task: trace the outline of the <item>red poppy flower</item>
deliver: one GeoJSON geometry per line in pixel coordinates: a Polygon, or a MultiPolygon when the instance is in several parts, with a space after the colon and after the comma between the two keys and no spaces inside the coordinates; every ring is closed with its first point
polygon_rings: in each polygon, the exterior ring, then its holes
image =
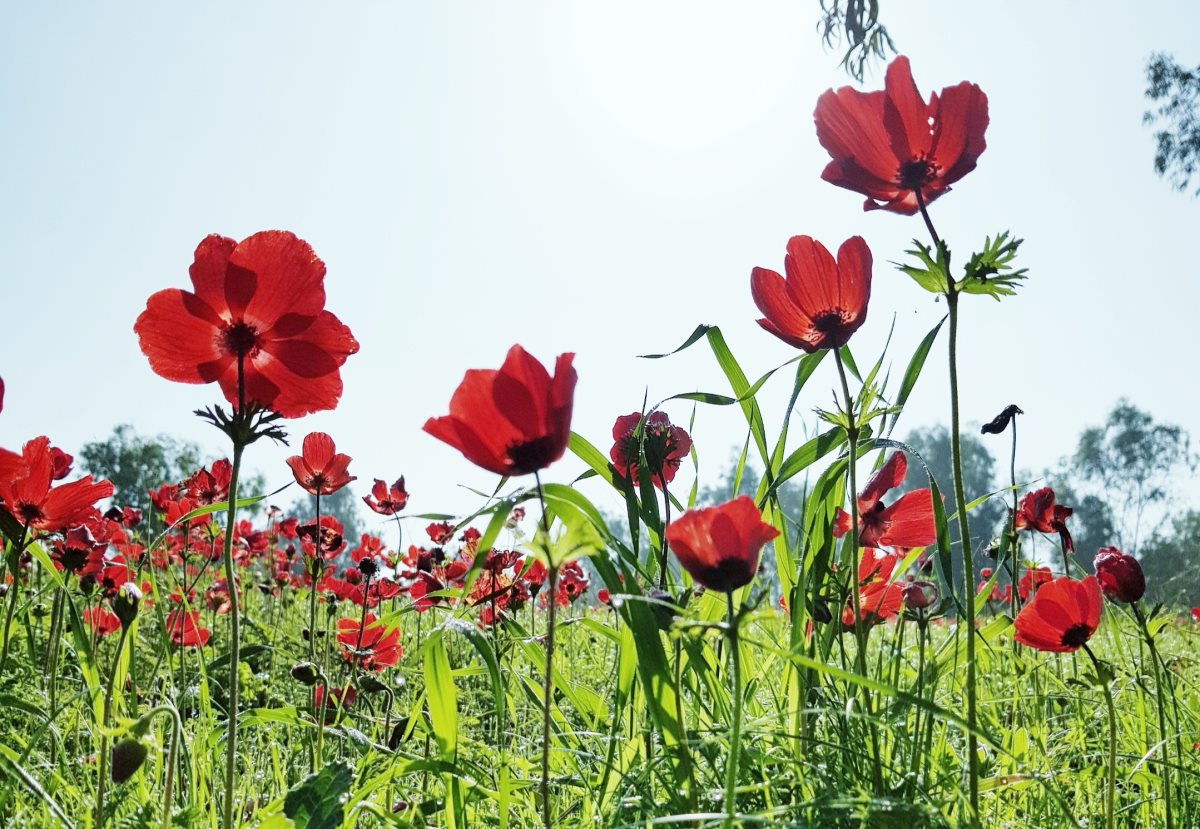
{"type": "Polygon", "coordinates": [[[232,477],[232,465],[228,459],[221,459],[212,463],[211,470],[203,467],[191,475],[184,483],[183,487],[192,502],[199,505],[207,505],[224,501],[227,499],[232,477]]]}
{"type": "Polygon", "coordinates": [[[887,68],[884,90],[864,93],[850,87],[827,91],[819,98],[814,115],[819,141],[833,158],[821,175],[826,182],[866,195],[864,210],[881,209],[908,215],[918,212],[917,191],[928,205],[975,168],[978,158],[986,148],[984,134],[989,122],[987,97],[977,85],[965,81],[931,96],[925,104],[915,84],[907,57],[899,56],[887,68]]]}
{"type": "Polygon", "coordinates": [[[1111,600],[1123,603],[1132,603],[1141,599],[1145,592],[1146,585],[1143,571],[1138,559],[1123,553],[1115,547],[1104,547],[1099,550],[1094,559],[1094,570],[1104,595],[1111,600]]]}
{"type": "Polygon", "coordinates": [[[639,474],[639,454],[644,452],[653,484],[660,489],[673,480],[683,459],[687,457],[693,443],[687,432],[681,427],[672,425],[667,414],[659,409],[645,417],[641,438],[636,435],[638,426],[643,423],[643,416],[639,411],[617,418],[612,431],[614,443],[610,451],[610,458],[616,471],[636,484],[639,474]]]}
{"type": "Polygon", "coordinates": [[[1014,622],[1015,641],[1038,650],[1054,652],[1073,652],[1086,643],[1098,627],[1102,608],[1101,587],[1093,575],[1078,581],[1064,576],[1040,587],[1031,602],[1021,610],[1014,622]]]}
{"type": "Polygon", "coordinates": [[[695,580],[707,588],[723,592],[731,592],[751,582],[757,570],[760,550],[763,545],[777,537],[779,533],[773,526],[762,521],[760,511],[750,497],[742,495],[729,502],[709,508],[689,510],[672,523],[666,533],[666,539],[681,564],[695,580]]]}
{"type": "Polygon", "coordinates": [[[86,519],[99,514],[94,505],[97,501],[111,496],[115,490],[109,481],[94,482],[90,475],[76,481],[51,487],[54,474],[54,462],[49,439],[43,436],[33,439],[25,444],[19,457],[12,453],[4,453],[6,458],[0,458],[0,472],[8,471],[13,474],[0,474],[0,501],[19,523],[39,531],[56,532],[83,524],[86,519]]]}
{"type": "Polygon", "coordinates": [[[84,622],[97,636],[106,636],[120,629],[121,625],[119,618],[109,610],[97,605],[84,610],[81,615],[84,622]]]}
{"type": "Polygon", "coordinates": [[[298,484],[309,493],[315,495],[332,495],[357,477],[346,473],[351,459],[348,455],[335,452],[335,443],[328,434],[320,432],[312,432],[304,438],[301,455],[288,457],[286,461],[291,469],[298,484]]]}
{"type": "Polygon", "coordinates": [[[382,515],[393,515],[403,510],[407,504],[408,496],[405,486],[405,480],[402,475],[390,488],[382,479],[375,479],[370,495],[362,497],[367,506],[375,512],[382,515]]]}
{"type": "Polygon", "coordinates": [[[910,610],[917,611],[926,609],[937,603],[940,595],[938,587],[933,583],[926,581],[912,581],[904,584],[902,588],[902,599],[905,607],[910,610]]]}
{"type": "MultiPolygon", "coordinates": [[[[875,626],[897,615],[903,603],[904,595],[904,586],[899,583],[889,583],[879,580],[861,587],[859,597],[861,617],[865,626],[875,626]]],[[[855,627],[855,616],[852,602],[848,602],[841,617],[843,629],[852,631],[855,627]]]]}
{"type": "MultiPolygon", "coordinates": [[[[907,548],[925,547],[937,541],[931,491],[927,488],[906,493],[890,506],[885,507],[881,499],[889,491],[902,484],[907,472],[907,459],[903,453],[897,452],[874,474],[858,497],[858,507],[860,523],[859,544],[865,547],[881,546],[907,548]]],[[[839,538],[850,530],[850,516],[839,507],[835,514],[833,534],[839,538]]]]}
{"type": "Polygon", "coordinates": [[[343,711],[353,707],[356,699],[356,692],[354,688],[348,685],[342,688],[336,687],[330,690],[327,700],[324,685],[315,685],[314,690],[314,698],[316,710],[323,712],[323,718],[326,723],[331,723],[336,719],[339,709],[343,711]]]}
{"type": "Polygon", "coordinates": [[[847,239],[839,249],[836,263],[824,245],[808,236],[796,236],[789,239],[785,261],[786,279],[773,270],[755,267],[751,279],[752,294],[756,305],[766,318],[758,320],[760,326],[789,344],[808,352],[844,346],[866,319],[872,276],[872,255],[864,240],[857,236],[847,239]]]}
{"type": "Polygon", "coordinates": [[[50,446],[50,454],[52,469],[52,479],[56,481],[64,479],[70,472],[72,468],[74,459],[73,456],[56,447],[50,446]]]}
{"type": "Polygon", "coordinates": [[[1028,600],[1030,596],[1042,585],[1048,583],[1053,580],[1052,572],[1048,566],[1026,569],[1018,584],[1018,595],[1023,602],[1028,600]]]}
{"type": "Polygon", "coordinates": [[[211,635],[211,631],[199,625],[199,612],[195,610],[187,611],[177,609],[171,611],[166,617],[166,628],[169,640],[175,645],[188,648],[201,648],[207,645],[211,635]]]}
{"type": "Polygon", "coordinates": [[[1191,614],[1194,621],[1200,622],[1200,607],[1195,607],[1191,609],[1191,614]]]}
{"type": "Polygon", "coordinates": [[[518,345],[513,345],[499,370],[469,369],[451,398],[449,415],[430,419],[424,425],[425,431],[460,451],[466,458],[482,468],[500,475],[513,476],[533,473],[545,468],[563,456],[569,440],[573,398],[577,375],[572,365],[574,354],[566,352],[557,358],[553,379],[539,362],[518,345]]]}
{"type": "Polygon", "coordinates": [[[1055,532],[1059,534],[1063,550],[1068,553],[1074,552],[1073,541],[1065,521],[1074,513],[1072,508],[1055,503],[1055,494],[1049,486],[1025,494],[1021,501],[1016,517],[1016,527],[1017,531],[1028,530],[1046,533],[1055,532]]]}
{"type": "Polygon", "coordinates": [[[348,328],[325,308],[325,266],[307,243],[287,231],[260,231],[240,242],[214,234],[200,242],[189,272],[194,292],[170,288],[153,294],[133,327],[154,372],[171,381],[199,384],[218,382],[229,404],[238,405],[238,366],[242,366],[245,401],[290,418],[336,407],[342,388],[339,367],[360,347],[348,328]]]}
{"type": "Polygon", "coordinates": [[[397,664],[402,654],[399,630],[379,622],[374,615],[368,612],[360,619],[339,619],[337,640],[343,649],[342,656],[348,661],[356,661],[360,667],[367,670],[378,671],[397,664]]]}

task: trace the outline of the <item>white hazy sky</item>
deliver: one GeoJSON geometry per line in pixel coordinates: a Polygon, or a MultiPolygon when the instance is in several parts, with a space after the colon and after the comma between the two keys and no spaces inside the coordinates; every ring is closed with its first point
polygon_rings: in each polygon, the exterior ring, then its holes
{"type": "MultiPolygon", "coordinates": [[[[419,429],[427,417],[442,414],[465,368],[498,366],[511,343],[520,342],[544,361],[573,349],[579,374],[574,427],[607,452],[613,418],[676,392],[728,390],[703,347],[661,362],[634,356],[675,348],[699,322],[718,324],[752,378],[794,354],[758,328],[748,280],[753,265],[781,268],[787,237],[807,233],[834,247],[851,234],[866,237],[877,263],[869,320],[852,344],[861,363],[874,359],[895,316],[891,356],[898,370],[944,308],[889,265],[922,230],[919,219],[861,211],[862,197],[819,180],[827,156],[816,141],[811,112],[822,90],[850,82],[819,43],[817,2],[531,2],[7,4],[1,14],[0,249],[0,374],[8,385],[0,442],[9,448],[43,432],[69,451],[127,421],[144,433],[173,433],[221,453],[223,437],[189,413],[217,399],[217,387],[176,385],[152,375],[131,330],[153,291],[186,284],[193,248],[210,231],[240,238],[267,227],[295,230],[328,262],[328,306],[352,328],[362,345],[343,370],[346,391],[339,409],[292,423],[294,437],[324,429],[353,457],[360,492],[375,477],[408,476],[413,511],[466,511],[479,502],[457,484],[490,489],[495,481],[419,429]]],[[[1198,432],[1194,361],[1200,291],[1193,244],[1200,202],[1174,191],[1152,173],[1152,132],[1142,125],[1145,62],[1158,49],[1194,65],[1200,8],[1190,2],[1139,4],[882,0],[883,17],[924,93],[969,78],[988,92],[992,118],[980,167],[931,209],[940,231],[962,257],[987,234],[1009,227],[1027,240],[1022,258],[1032,277],[1016,299],[965,301],[963,407],[969,421],[985,421],[1010,401],[1023,406],[1021,465],[1040,469],[1072,451],[1077,434],[1125,394],[1159,417],[1198,432]]],[[[740,411],[701,408],[695,432],[703,472],[716,473],[745,434],[740,411]]],[[[947,420],[943,338],[899,428],[947,420]]],[[[259,444],[247,458],[275,485],[288,481],[284,449],[259,444]]],[[[825,366],[799,402],[805,420],[831,400],[834,377],[825,366]]],[[[761,395],[770,430],[777,429],[791,380],[782,371],[761,395]]],[[[568,481],[582,466],[567,458],[548,477],[568,481]]],[[[676,422],[686,422],[691,404],[668,406],[676,422]]],[[[866,87],[882,86],[880,66],[866,87]]]]}

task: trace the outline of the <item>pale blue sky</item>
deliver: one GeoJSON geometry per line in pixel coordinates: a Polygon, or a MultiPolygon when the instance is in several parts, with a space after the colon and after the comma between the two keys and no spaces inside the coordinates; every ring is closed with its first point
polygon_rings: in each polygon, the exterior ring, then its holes
{"type": "MultiPolygon", "coordinates": [[[[825,184],[811,115],[822,90],[850,82],[816,36],[816,2],[638,2],[5,4],[0,39],[3,337],[0,371],[8,386],[0,445],[11,447],[42,432],[69,450],[127,421],[143,432],[175,433],[222,452],[221,436],[189,413],[217,399],[217,388],[173,384],[152,375],[130,328],[150,292],[186,284],[193,248],[210,231],[241,238],[263,228],[289,228],[308,240],[328,265],[328,307],[350,325],[363,346],[343,370],[346,392],[340,409],[292,423],[293,435],[329,431],[361,480],[406,474],[417,511],[469,510],[478,500],[455,484],[489,488],[495,480],[419,430],[426,417],[442,414],[465,368],[497,366],[514,341],[548,362],[560,351],[577,351],[576,429],[606,451],[614,417],[679,391],[727,391],[712,358],[699,347],[672,360],[642,362],[633,355],[672,349],[700,322],[718,324],[752,377],[792,356],[790,348],[758,329],[748,286],[752,266],[781,267],[787,237],[804,232],[835,246],[854,233],[866,237],[877,263],[869,320],[853,343],[861,362],[877,351],[895,314],[892,356],[899,367],[944,309],[889,265],[922,230],[919,220],[861,211],[861,197],[825,184]]],[[[1194,3],[1124,4],[883,0],[883,16],[924,93],[969,78],[989,93],[992,120],[979,168],[932,207],[940,232],[962,256],[987,234],[1009,227],[1027,240],[1022,259],[1032,277],[1016,299],[965,303],[963,411],[979,422],[1013,401],[1024,407],[1021,465],[1050,466],[1122,395],[1196,433],[1197,278],[1193,245],[1200,202],[1175,192],[1152,173],[1153,136],[1142,124],[1145,59],[1159,49],[1194,65],[1200,12],[1194,3]]],[[[695,433],[703,470],[715,472],[744,434],[740,412],[702,408],[695,433]]],[[[944,339],[930,363],[900,428],[945,420],[944,339]]],[[[248,462],[283,484],[287,450],[256,444],[248,462]]],[[[781,373],[762,395],[769,428],[776,430],[790,381],[781,373]]],[[[799,403],[802,413],[830,403],[833,375],[822,372],[799,403]]],[[[565,459],[548,477],[567,481],[581,466],[565,459]]],[[[674,404],[669,413],[685,422],[690,407],[674,404]]]]}

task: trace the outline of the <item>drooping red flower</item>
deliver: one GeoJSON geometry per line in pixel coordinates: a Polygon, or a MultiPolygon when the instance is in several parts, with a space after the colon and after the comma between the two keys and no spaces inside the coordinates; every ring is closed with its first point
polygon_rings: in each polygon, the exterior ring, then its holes
{"type": "Polygon", "coordinates": [[[314,698],[316,710],[322,712],[322,717],[326,724],[334,722],[339,712],[353,708],[356,698],[356,689],[349,685],[342,687],[335,687],[330,690],[326,699],[326,690],[324,685],[319,684],[314,687],[314,698]]]}
{"type": "Polygon", "coordinates": [[[1052,488],[1044,487],[1028,493],[1021,499],[1016,517],[1016,527],[1018,531],[1026,530],[1047,533],[1055,532],[1059,534],[1063,552],[1070,553],[1074,551],[1073,540],[1065,522],[1073,513],[1073,508],[1055,503],[1055,494],[1052,488]]]}
{"type": "Polygon", "coordinates": [[[309,493],[315,495],[332,495],[357,477],[348,474],[348,465],[352,459],[346,454],[336,453],[334,441],[328,434],[321,432],[312,432],[304,438],[301,455],[291,456],[285,460],[291,469],[298,484],[309,493]]]}
{"type": "Polygon", "coordinates": [[[5,453],[7,460],[0,458],[0,472],[11,471],[11,475],[0,475],[0,503],[21,524],[40,531],[57,532],[83,524],[86,519],[98,514],[94,503],[112,495],[115,489],[109,481],[94,482],[90,475],[76,481],[51,487],[55,472],[52,450],[48,438],[41,436],[26,443],[19,458],[13,453],[5,453]]]}
{"type": "Polygon", "coordinates": [[[772,525],[763,522],[758,508],[750,497],[743,495],[717,506],[687,511],[671,524],[666,533],[670,549],[695,580],[707,588],[722,592],[731,592],[751,582],[757,570],[760,550],[763,545],[777,537],[779,533],[772,525]]]}
{"type": "Polygon", "coordinates": [[[1015,641],[1038,650],[1053,652],[1072,652],[1085,644],[1098,627],[1102,608],[1101,588],[1095,576],[1089,576],[1080,581],[1064,576],[1040,587],[1031,602],[1022,609],[1014,621],[1015,641]]]}
{"type": "Polygon", "coordinates": [[[657,410],[645,417],[641,436],[637,434],[638,426],[643,423],[643,416],[639,411],[617,418],[612,430],[614,443],[610,451],[610,458],[617,473],[636,484],[639,476],[639,449],[644,453],[652,482],[660,489],[674,479],[682,461],[691,451],[692,441],[685,429],[672,424],[666,412],[657,410]]]}
{"type": "Polygon", "coordinates": [[[187,611],[176,609],[168,613],[166,620],[166,629],[169,640],[177,646],[189,648],[201,648],[207,645],[211,635],[211,630],[201,627],[199,612],[195,610],[187,611]]]}
{"type": "Polygon", "coordinates": [[[819,141],[833,158],[821,175],[826,182],[866,195],[864,210],[883,209],[910,216],[918,211],[918,191],[927,205],[949,190],[951,185],[973,170],[986,147],[984,134],[989,122],[987,97],[977,85],[965,81],[931,95],[928,103],[923,101],[912,77],[908,59],[900,55],[888,67],[883,91],[861,92],[849,86],[821,94],[814,115],[819,141]]]}
{"type": "Polygon", "coordinates": [[[1146,585],[1144,574],[1139,561],[1135,558],[1125,554],[1115,547],[1104,547],[1099,550],[1094,559],[1094,570],[1104,595],[1111,600],[1123,603],[1132,603],[1141,599],[1145,593],[1146,585]]]}
{"type": "Polygon", "coordinates": [[[910,611],[920,611],[930,608],[938,602],[940,594],[936,584],[926,581],[912,581],[904,584],[902,588],[902,598],[904,606],[910,611]]]}
{"type": "Polygon", "coordinates": [[[2,412],[3,408],[5,388],[4,382],[2,377],[0,377],[0,412],[2,412]]]}
{"type": "Polygon", "coordinates": [[[73,456],[56,447],[50,446],[50,452],[52,471],[52,480],[57,481],[64,479],[70,472],[73,466],[73,456]]]}
{"type": "Polygon", "coordinates": [[[469,369],[451,398],[449,415],[427,420],[423,430],[457,449],[469,460],[484,469],[505,476],[531,474],[547,467],[563,456],[569,440],[574,390],[578,377],[572,365],[574,354],[566,352],[557,358],[554,376],[550,376],[544,366],[518,345],[513,345],[499,370],[469,369]]]}
{"type": "Polygon", "coordinates": [[[342,656],[348,661],[357,662],[360,667],[366,670],[377,671],[397,664],[402,654],[398,628],[388,626],[377,620],[375,616],[368,612],[360,619],[341,618],[338,622],[338,643],[343,647],[342,656]]]}
{"type": "Polygon", "coordinates": [[[405,480],[402,475],[398,480],[389,487],[382,479],[375,479],[370,495],[362,497],[365,504],[377,514],[391,516],[401,511],[405,508],[409,496],[405,487],[405,480]]]}
{"type": "Polygon", "coordinates": [[[837,262],[823,244],[807,236],[794,236],[789,240],[785,260],[786,278],[773,270],[757,267],[752,270],[751,287],[755,304],[764,315],[758,322],[761,327],[791,345],[811,353],[819,350],[844,346],[866,319],[872,276],[872,255],[865,241],[859,236],[852,237],[840,245],[837,262]]]}
{"type": "Polygon", "coordinates": [[[342,388],[339,367],[360,347],[348,328],[336,316],[325,310],[325,266],[307,243],[289,232],[273,230],[254,234],[239,242],[214,234],[200,242],[189,271],[194,291],[167,288],[152,295],[134,327],[142,349],[156,374],[173,381],[198,384],[218,382],[229,404],[238,405],[238,365],[242,365],[245,401],[290,418],[336,407],[342,388]]]}
{"type": "MultiPolygon", "coordinates": [[[[882,546],[908,548],[924,547],[936,542],[936,529],[931,491],[927,488],[906,493],[890,506],[883,506],[882,497],[903,482],[907,472],[907,459],[903,452],[895,452],[871,478],[857,499],[860,523],[859,544],[865,547],[882,546]]],[[[850,516],[839,507],[836,512],[833,533],[835,537],[840,537],[850,530],[850,516]]]]}
{"type": "Polygon", "coordinates": [[[1191,609],[1191,614],[1194,621],[1200,622],[1200,607],[1195,607],[1191,609]]]}

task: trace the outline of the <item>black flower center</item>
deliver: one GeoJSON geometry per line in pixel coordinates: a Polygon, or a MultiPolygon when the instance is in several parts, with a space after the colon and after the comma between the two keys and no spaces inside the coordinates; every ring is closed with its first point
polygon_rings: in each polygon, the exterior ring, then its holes
{"type": "Polygon", "coordinates": [[[822,312],[813,317],[813,327],[818,331],[824,334],[830,334],[839,331],[846,323],[850,317],[850,313],[840,308],[836,308],[822,312]]]}
{"type": "Polygon", "coordinates": [[[258,331],[252,326],[240,320],[225,327],[222,332],[222,342],[225,348],[231,353],[238,356],[250,356],[260,347],[258,331]]]}
{"type": "Polygon", "coordinates": [[[1090,637],[1092,630],[1087,624],[1077,624],[1066,630],[1063,634],[1061,640],[1062,645],[1073,648],[1077,648],[1085,644],[1090,637]]]}
{"type": "Polygon", "coordinates": [[[16,506],[16,511],[23,524],[29,524],[44,517],[43,511],[39,505],[29,502],[19,502],[16,506]]]}
{"type": "Polygon", "coordinates": [[[549,466],[556,458],[556,443],[553,436],[547,435],[530,441],[515,443],[507,449],[507,455],[513,465],[513,475],[529,474],[549,466]]]}
{"type": "Polygon", "coordinates": [[[940,166],[922,157],[918,157],[902,164],[899,173],[899,183],[903,188],[915,190],[920,188],[939,176],[941,171],[940,166]]]}

